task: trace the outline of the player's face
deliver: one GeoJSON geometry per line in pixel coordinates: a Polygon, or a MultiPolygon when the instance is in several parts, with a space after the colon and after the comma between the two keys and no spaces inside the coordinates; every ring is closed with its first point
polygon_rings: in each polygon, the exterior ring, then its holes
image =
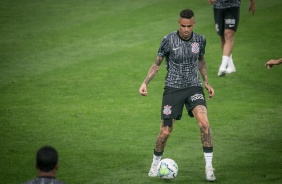
{"type": "Polygon", "coordinates": [[[180,28],[179,30],[180,36],[184,39],[189,39],[192,33],[194,27],[195,21],[194,22],[194,17],[190,18],[192,19],[180,18],[178,22],[180,28]]]}

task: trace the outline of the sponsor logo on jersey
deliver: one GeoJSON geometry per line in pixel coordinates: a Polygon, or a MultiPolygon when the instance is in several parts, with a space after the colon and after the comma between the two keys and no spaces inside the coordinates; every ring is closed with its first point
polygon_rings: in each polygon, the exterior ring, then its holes
{"type": "Polygon", "coordinates": [[[171,112],[171,106],[168,105],[164,106],[163,113],[163,114],[167,115],[171,114],[172,110],[171,112]]]}
{"type": "Polygon", "coordinates": [[[199,53],[199,44],[195,42],[193,43],[191,43],[191,47],[192,47],[191,51],[194,53],[199,53]]]}
{"type": "Polygon", "coordinates": [[[203,100],[204,100],[204,98],[203,94],[196,94],[190,97],[190,98],[192,102],[200,99],[203,100]]]}

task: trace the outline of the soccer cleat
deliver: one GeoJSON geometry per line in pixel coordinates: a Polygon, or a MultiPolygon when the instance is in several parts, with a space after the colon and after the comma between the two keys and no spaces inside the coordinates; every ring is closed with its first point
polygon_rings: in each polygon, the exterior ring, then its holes
{"type": "Polygon", "coordinates": [[[219,78],[220,76],[224,76],[226,73],[226,68],[225,68],[221,66],[220,67],[218,73],[219,78]]]}
{"type": "Polygon", "coordinates": [[[236,72],[236,68],[232,66],[233,67],[229,66],[231,67],[227,67],[226,72],[228,74],[235,72],[236,72]]]}
{"type": "Polygon", "coordinates": [[[214,168],[212,166],[208,166],[207,168],[206,166],[206,172],[205,170],[206,175],[206,179],[207,181],[211,181],[211,182],[216,180],[216,178],[214,172],[214,168]]]}
{"type": "Polygon", "coordinates": [[[148,174],[148,176],[152,177],[156,177],[157,175],[157,164],[152,164],[150,170],[148,174]]]}

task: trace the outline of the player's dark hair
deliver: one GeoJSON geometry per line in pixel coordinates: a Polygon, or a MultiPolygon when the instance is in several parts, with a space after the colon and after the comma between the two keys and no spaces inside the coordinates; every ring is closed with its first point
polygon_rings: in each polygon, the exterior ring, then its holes
{"type": "Polygon", "coordinates": [[[180,12],[180,16],[181,18],[192,19],[190,18],[194,17],[194,12],[192,10],[188,9],[185,9],[180,12]]]}
{"type": "Polygon", "coordinates": [[[38,167],[41,171],[48,171],[46,172],[53,170],[58,162],[58,154],[56,150],[53,147],[49,146],[45,146],[41,148],[37,151],[36,163],[38,167]]]}

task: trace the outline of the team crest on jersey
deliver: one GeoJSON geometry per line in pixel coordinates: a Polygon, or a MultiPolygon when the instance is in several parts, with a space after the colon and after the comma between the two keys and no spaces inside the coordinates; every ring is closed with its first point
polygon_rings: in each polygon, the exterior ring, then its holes
{"type": "Polygon", "coordinates": [[[164,106],[163,113],[163,114],[167,115],[171,114],[171,106],[168,105],[164,106]]]}
{"type": "Polygon", "coordinates": [[[191,44],[192,49],[191,49],[193,53],[199,53],[199,44],[195,42],[191,44]]]}

